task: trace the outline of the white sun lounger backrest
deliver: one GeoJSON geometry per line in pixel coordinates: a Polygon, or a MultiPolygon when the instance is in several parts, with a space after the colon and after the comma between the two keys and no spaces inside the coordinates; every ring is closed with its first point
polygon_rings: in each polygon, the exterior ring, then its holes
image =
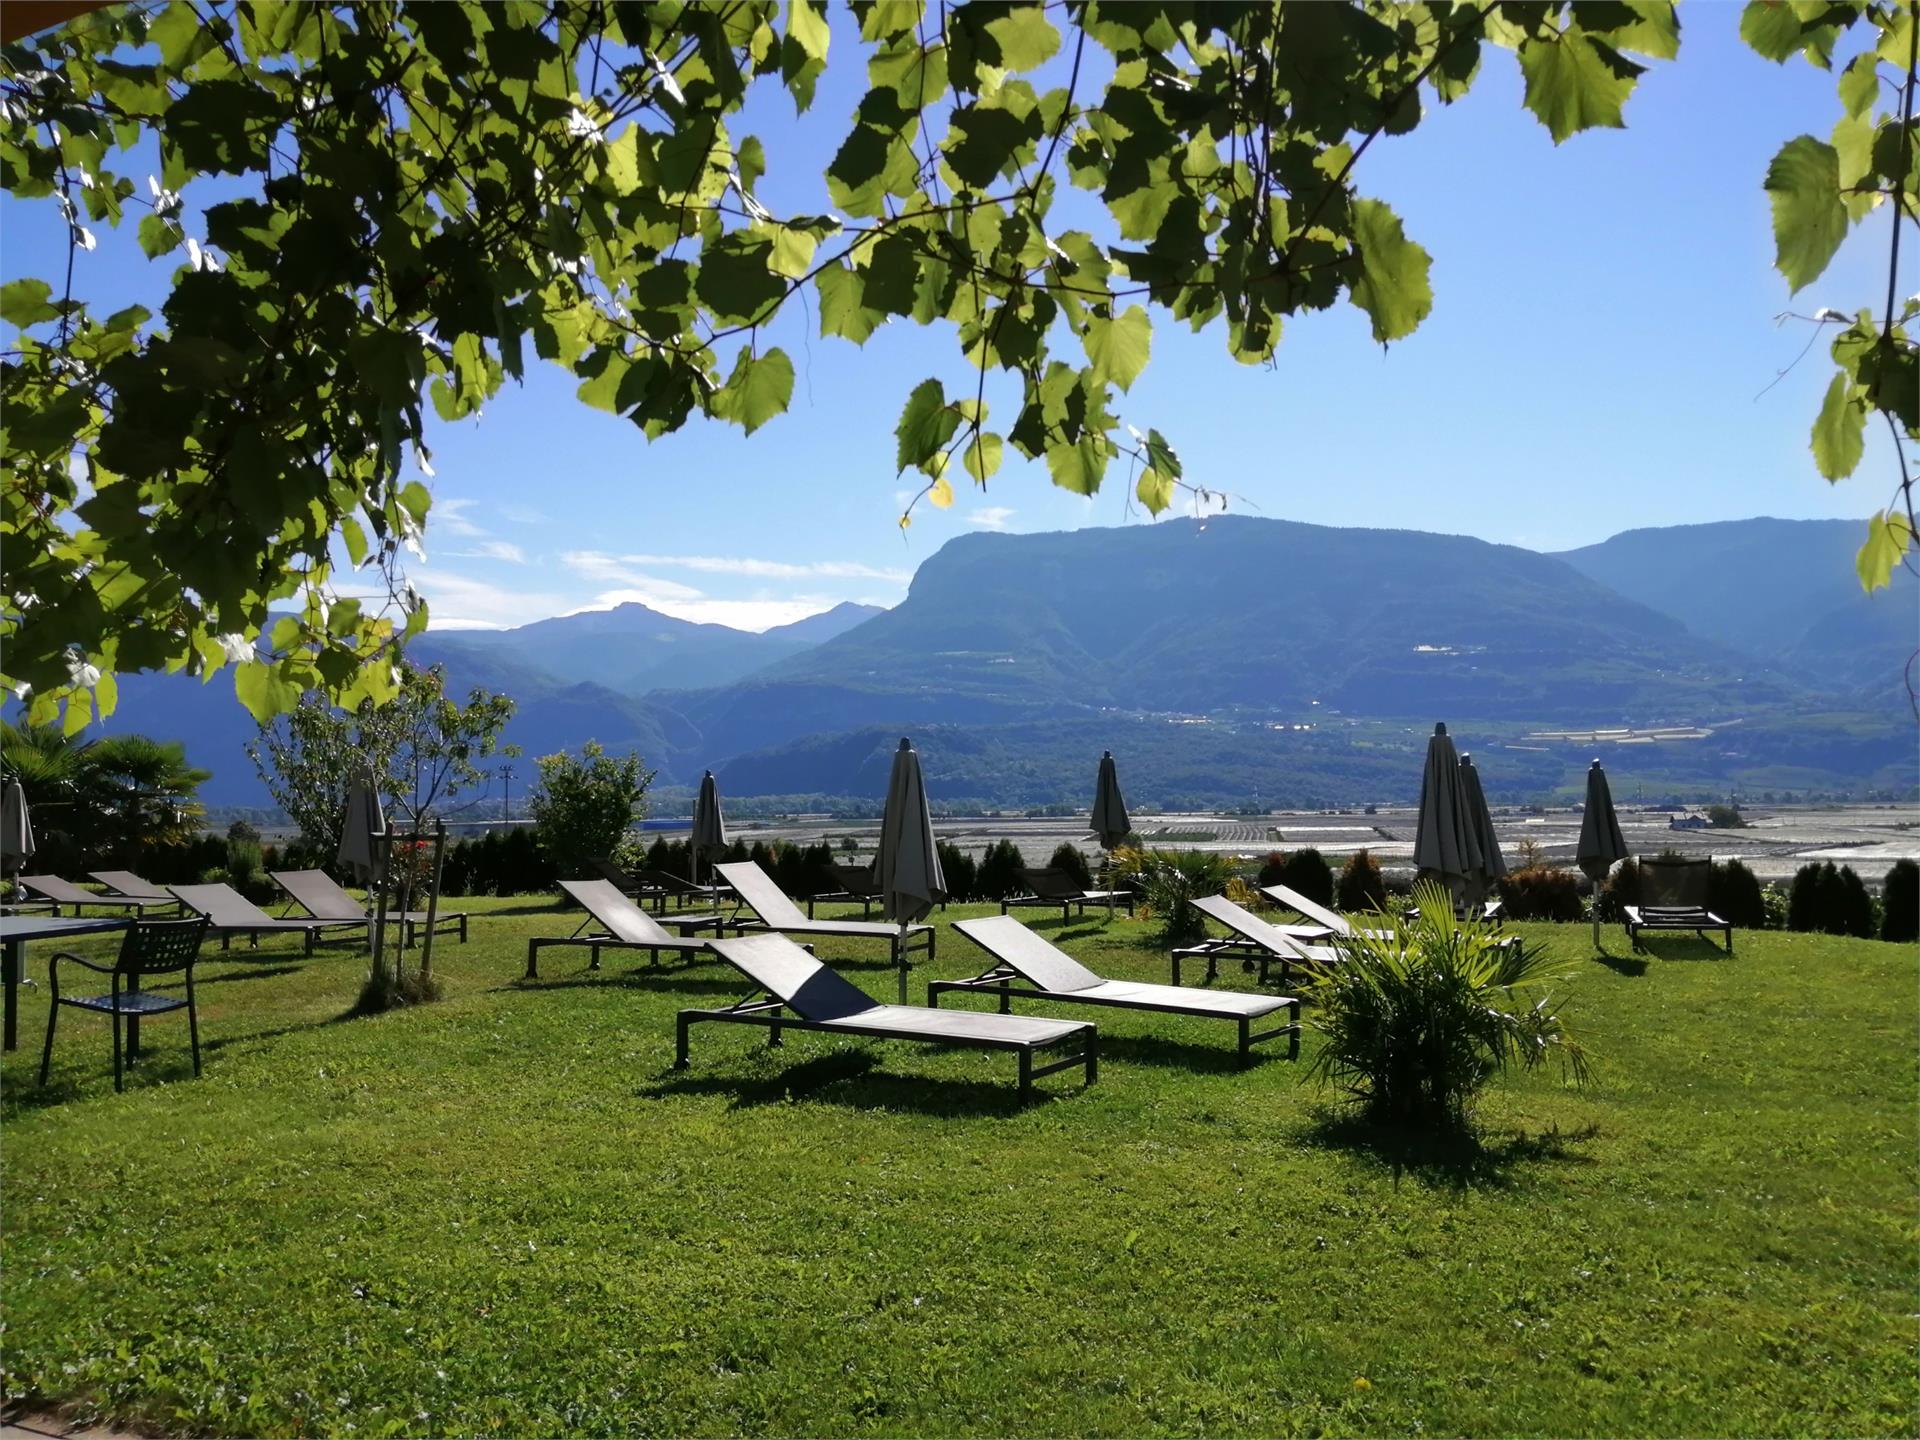
{"type": "Polygon", "coordinates": [[[257,925],[263,928],[271,928],[291,922],[277,921],[225,883],[172,886],[172,893],[189,908],[207,917],[216,928],[244,928],[257,925]]]}
{"type": "Polygon", "coordinates": [[[877,1002],[808,953],[792,939],[774,932],[711,941],[711,948],[803,1019],[819,1022],[841,1021],[878,1008],[877,1002]]]}
{"type": "Polygon", "coordinates": [[[1263,887],[1263,892],[1279,903],[1292,909],[1314,923],[1323,925],[1338,935],[1346,936],[1352,934],[1352,925],[1345,917],[1311,900],[1286,886],[1277,884],[1263,887]]]}
{"type": "Polygon", "coordinates": [[[1197,909],[1243,938],[1265,947],[1277,954],[1297,958],[1304,952],[1293,938],[1223,895],[1196,898],[1192,903],[1197,909]]]}
{"type": "Polygon", "coordinates": [[[722,877],[760,918],[773,928],[805,928],[809,923],[803,912],[755,862],[746,861],[720,864],[716,868],[722,877]]]}
{"type": "Polygon", "coordinates": [[[953,927],[979,944],[994,957],[1040,989],[1054,993],[1068,993],[1089,989],[1105,982],[1102,977],[1083,966],[1065,952],[1009,914],[956,921],[953,927]]]}
{"type": "Polygon", "coordinates": [[[676,938],[619,889],[611,880],[562,880],[559,887],[586,909],[593,918],[612,936],[619,940],[634,944],[677,943],[676,938]]]}

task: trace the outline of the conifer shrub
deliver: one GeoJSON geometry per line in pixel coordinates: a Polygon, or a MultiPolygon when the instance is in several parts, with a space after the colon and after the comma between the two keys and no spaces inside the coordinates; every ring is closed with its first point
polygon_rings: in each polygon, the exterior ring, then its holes
{"type": "Polygon", "coordinates": [[[1765,928],[1767,921],[1766,903],[1759,882],[1751,870],[1737,859],[1724,862],[1714,862],[1710,869],[1708,909],[1738,928],[1757,929],[1765,928]]]}
{"type": "Polygon", "coordinates": [[[948,841],[936,841],[936,848],[945,880],[949,901],[956,903],[968,903],[978,897],[977,863],[969,853],[948,841]]]}
{"type": "Polygon", "coordinates": [[[1379,865],[1364,847],[1349,857],[1340,874],[1336,887],[1337,906],[1344,913],[1359,914],[1385,910],[1387,894],[1386,887],[1379,865]]]}
{"type": "Polygon", "coordinates": [[[1060,870],[1071,876],[1083,890],[1091,887],[1092,873],[1086,855],[1079,847],[1071,842],[1062,842],[1054,851],[1048,862],[1048,867],[1060,870]]]}
{"type": "Polygon", "coordinates": [[[1009,895],[1021,893],[1024,886],[1017,872],[1027,864],[1019,848],[1010,839],[1001,839],[987,849],[978,867],[976,884],[977,898],[998,901],[1009,895]]]}
{"type": "Polygon", "coordinates": [[[1518,920],[1577,921],[1584,915],[1576,873],[1557,866],[1537,865],[1511,872],[1498,881],[1498,890],[1508,918],[1518,920]]]}
{"type": "Polygon", "coordinates": [[[1844,905],[1837,867],[1830,862],[1812,862],[1800,868],[1793,880],[1789,898],[1788,928],[1796,932],[1844,934],[1842,915],[1844,905]]]}
{"type": "Polygon", "coordinates": [[[1261,866],[1257,878],[1258,886],[1284,885],[1306,898],[1321,905],[1330,906],[1334,903],[1335,892],[1333,872],[1323,854],[1311,846],[1289,852],[1271,852],[1261,866]]]}
{"type": "Polygon", "coordinates": [[[1910,859],[1901,859],[1890,868],[1885,877],[1883,892],[1883,912],[1880,935],[1881,940],[1898,943],[1912,943],[1920,938],[1920,865],[1910,859]]]}
{"type": "Polygon", "coordinates": [[[1870,939],[1874,937],[1877,927],[1872,898],[1857,873],[1849,866],[1841,866],[1838,872],[1837,918],[1841,927],[1839,933],[1855,938],[1870,939]]]}

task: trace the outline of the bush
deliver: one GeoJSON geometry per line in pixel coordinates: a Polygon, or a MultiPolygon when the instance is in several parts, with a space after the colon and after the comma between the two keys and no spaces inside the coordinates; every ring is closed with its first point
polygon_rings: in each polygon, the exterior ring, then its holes
{"type": "Polygon", "coordinates": [[[1237,877],[1229,857],[1211,852],[1143,850],[1123,847],[1113,854],[1116,870],[1136,886],[1144,900],[1143,914],[1160,920],[1159,940],[1170,945],[1185,943],[1205,935],[1205,917],[1193,905],[1192,900],[1223,892],[1237,877]]]}
{"type": "Polygon", "coordinates": [[[987,849],[978,867],[976,883],[978,898],[997,901],[1011,894],[1019,894],[1025,888],[1016,871],[1026,865],[1022,852],[1010,840],[1001,839],[987,849]]]}
{"type": "Polygon", "coordinates": [[[1070,875],[1083,891],[1091,887],[1092,873],[1084,852],[1076,845],[1070,842],[1062,842],[1054,851],[1048,862],[1049,867],[1060,870],[1070,875]]]}
{"type": "Polygon", "coordinates": [[[1788,928],[1796,932],[1844,934],[1844,899],[1836,865],[1829,861],[1823,864],[1817,862],[1804,865],[1794,876],[1789,899],[1788,928]]]}
{"type": "Polygon", "coordinates": [[[1350,856],[1342,870],[1336,886],[1337,907],[1343,912],[1357,914],[1384,910],[1386,905],[1386,888],[1379,865],[1364,847],[1350,856]]]}
{"type": "Polygon", "coordinates": [[[1880,936],[1882,940],[1899,943],[1911,943],[1920,938],[1920,865],[1910,859],[1903,859],[1896,862],[1888,871],[1884,881],[1883,896],[1883,915],[1880,936]]]}
{"type": "Polygon", "coordinates": [[[1714,862],[1710,870],[1708,908],[1736,927],[1748,929],[1763,929],[1767,922],[1766,905],[1759,882],[1751,870],[1738,860],[1714,862]]]}
{"type": "Polygon", "coordinates": [[[1578,921],[1585,915],[1575,872],[1554,866],[1540,865],[1514,871],[1498,880],[1498,890],[1508,918],[1516,920],[1578,921]]]}
{"type": "Polygon", "coordinates": [[[1324,856],[1316,848],[1307,847],[1291,852],[1271,852],[1261,866],[1257,879],[1258,886],[1284,885],[1308,899],[1324,906],[1331,906],[1334,902],[1334,880],[1331,868],[1324,856]]]}
{"type": "Polygon", "coordinates": [[[639,755],[611,756],[595,741],[586,741],[578,757],[562,751],[538,758],[539,779],[528,801],[540,849],[555,869],[573,877],[584,873],[588,860],[609,855],[645,810],[645,795],[654,773],[643,768],[639,755]]]}
{"type": "Polygon", "coordinates": [[[1343,943],[1344,963],[1330,969],[1317,989],[1313,1025],[1325,1039],[1309,1071],[1350,1091],[1373,1121],[1424,1131],[1465,1126],[1478,1090],[1516,1063],[1530,1069],[1554,1053],[1579,1081],[1586,1079],[1585,1055],[1552,1008],[1553,995],[1543,988],[1559,978],[1542,947],[1503,943],[1484,921],[1453,919],[1450,897],[1442,887],[1423,881],[1413,891],[1422,919],[1398,923],[1385,939],[1358,937],[1343,943]]]}
{"type": "Polygon", "coordinates": [[[1785,930],[1788,926],[1789,900],[1787,893],[1775,884],[1770,883],[1762,887],[1761,895],[1765,914],[1765,924],[1767,928],[1785,930]]]}
{"type": "Polygon", "coordinates": [[[969,854],[950,842],[936,840],[936,849],[946,883],[949,900],[954,903],[966,903],[977,898],[977,863],[969,854]]]}
{"type": "Polygon", "coordinates": [[[1857,873],[1849,866],[1842,866],[1838,873],[1838,918],[1841,928],[1839,933],[1855,938],[1870,939],[1875,935],[1877,928],[1872,898],[1857,873]]]}

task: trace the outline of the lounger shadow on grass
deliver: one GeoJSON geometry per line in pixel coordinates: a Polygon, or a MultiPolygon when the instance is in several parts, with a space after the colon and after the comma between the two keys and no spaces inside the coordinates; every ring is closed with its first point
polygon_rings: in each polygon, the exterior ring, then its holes
{"type": "Polygon", "coordinates": [[[1390,1170],[1396,1186],[1404,1176],[1451,1189],[1509,1189],[1527,1182],[1527,1171],[1546,1164],[1589,1165],[1597,1163],[1593,1156],[1573,1148],[1599,1134],[1596,1124],[1562,1132],[1556,1126],[1534,1135],[1521,1131],[1487,1132],[1418,1132],[1373,1123],[1350,1108],[1322,1104],[1296,1138],[1307,1147],[1339,1151],[1390,1170]]]}
{"type": "Polygon", "coordinates": [[[1644,956],[1630,955],[1616,955],[1603,947],[1593,956],[1594,960],[1621,975],[1631,978],[1644,977],[1648,970],[1648,961],[1644,956]]]}
{"type": "Polygon", "coordinates": [[[1641,930],[1638,942],[1645,957],[1664,962],[1727,962],[1732,958],[1725,950],[1711,941],[1699,936],[1672,932],[1662,935],[1650,930],[1641,930]]]}
{"type": "Polygon", "coordinates": [[[613,966],[604,961],[600,970],[591,970],[583,960],[579,969],[550,978],[544,975],[530,981],[522,975],[488,988],[488,993],[531,993],[572,990],[631,990],[637,993],[678,993],[708,997],[719,1003],[739,998],[739,987],[731,975],[709,968],[703,973],[687,963],[662,964],[656,968],[643,961],[637,965],[613,966]]]}
{"type": "Polygon", "coordinates": [[[659,1079],[635,1092],[642,1098],[661,1100],[684,1096],[722,1096],[730,1101],[729,1109],[748,1109],[797,1101],[831,1104],[854,1110],[959,1117],[981,1116],[1010,1117],[1067,1095],[1037,1088],[1023,1100],[1017,1089],[1001,1081],[954,1080],[913,1074],[890,1068],[887,1054],[848,1048],[783,1066],[777,1074],[762,1076],[695,1074],[673,1069],[664,1070],[659,1079]]]}

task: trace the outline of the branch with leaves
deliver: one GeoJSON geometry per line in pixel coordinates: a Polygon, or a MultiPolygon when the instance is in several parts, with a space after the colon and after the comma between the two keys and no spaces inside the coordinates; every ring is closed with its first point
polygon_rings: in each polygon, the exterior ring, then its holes
{"type": "Polygon", "coordinates": [[[1489,45],[1516,53],[1530,109],[1559,141],[1590,126],[1618,126],[1645,59],[1675,56],[1679,22],[1667,0],[1366,0],[1350,4],[852,3],[867,86],[825,175],[822,213],[775,215],[758,195],[766,147],[730,129],[754,84],[778,84],[805,111],[828,64],[830,30],[816,0],[680,4],[227,3],[101,8],[0,54],[0,180],[14,196],[64,207],[73,279],[6,284],[0,314],[20,335],[0,361],[8,482],[0,523],[8,554],[0,663],[34,718],[78,728],[113,708],[117,670],[231,671],[240,700],[264,719],[321,690],[350,708],[395,695],[395,650],[429,619],[402,571],[428,520],[429,420],[471,418],[535,356],[575,373],[581,399],[658,438],[700,415],[757,431],[791,404],[795,368],[761,331],[803,294],[823,333],[860,344],[891,322],[945,327],[956,339],[956,371],[912,382],[895,429],[899,472],[916,471],[931,504],[950,503],[957,474],[985,487],[1011,447],[1074,493],[1095,494],[1124,459],[1135,501],[1158,513],[1184,489],[1206,504],[1219,495],[1185,476],[1172,438],[1125,420],[1124,398],[1149,361],[1155,315],[1219,332],[1237,361],[1268,362],[1288,316],[1352,302],[1383,345],[1411,335],[1433,307],[1428,258],[1387,204],[1356,189],[1363,156],[1469,90],[1489,45]],[[84,297],[94,225],[113,230],[137,212],[136,240],[152,262],[177,264],[164,306],[97,316],[84,297]],[[341,597],[337,571],[376,570],[387,605],[341,597]],[[148,144],[161,160],[146,184],[114,167],[148,144]],[[1110,78],[1091,94],[1084,62],[1098,49],[1110,78]]]}

